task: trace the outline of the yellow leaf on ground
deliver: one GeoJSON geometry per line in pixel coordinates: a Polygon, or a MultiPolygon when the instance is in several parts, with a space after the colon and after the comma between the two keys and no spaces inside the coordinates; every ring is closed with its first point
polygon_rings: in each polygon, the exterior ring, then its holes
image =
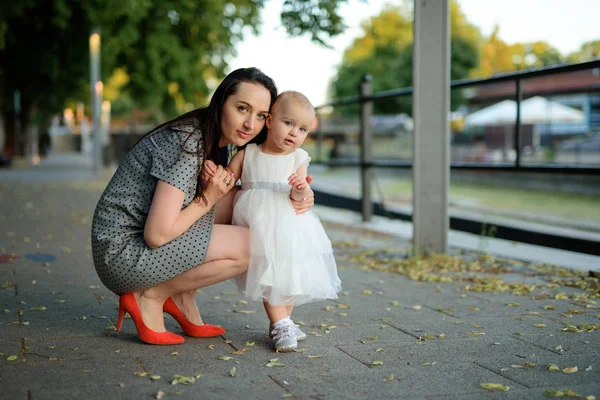
{"type": "Polygon", "coordinates": [[[506,387],[500,384],[494,383],[484,383],[480,384],[480,386],[485,389],[492,391],[508,391],[510,387],[506,387]]]}

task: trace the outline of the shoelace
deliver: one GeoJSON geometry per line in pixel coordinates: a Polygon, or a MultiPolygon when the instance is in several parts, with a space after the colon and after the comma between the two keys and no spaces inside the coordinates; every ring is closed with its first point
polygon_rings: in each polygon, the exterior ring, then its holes
{"type": "Polygon", "coordinates": [[[292,337],[291,332],[290,328],[292,328],[288,325],[285,325],[279,328],[275,328],[271,333],[272,334],[274,339],[278,340],[284,337],[292,337]]]}

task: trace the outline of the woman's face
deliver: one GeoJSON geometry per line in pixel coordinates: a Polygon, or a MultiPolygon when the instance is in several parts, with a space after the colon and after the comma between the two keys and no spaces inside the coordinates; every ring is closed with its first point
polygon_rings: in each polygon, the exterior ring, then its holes
{"type": "Polygon", "coordinates": [[[235,93],[231,95],[227,98],[223,107],[221,119],[221,125],[222,135],[219,141],[219,148],[229,144],[240,146],[244,145],[260,133],[264,125],[269,112],[271,97],[269,90],[259,84],[244,82],[240,82],[235,93]]]}

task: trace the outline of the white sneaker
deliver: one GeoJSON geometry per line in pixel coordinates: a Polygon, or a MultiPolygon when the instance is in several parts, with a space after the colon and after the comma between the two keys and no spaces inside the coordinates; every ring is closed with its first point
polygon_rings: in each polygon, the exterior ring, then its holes
{"type": "MultiPolygon", "coordinates": [[[[295,338],[298,342],[301,341],[305,340],[308,336],[301,330],[299,325],[294,324],[292,320],[292,333],[295,338]]],[[[275,328],[270,323],[269,327],[270,337],[273,338],[273,335],[271,331],[275,328]]]]}
{"type": "Polygon", "coordinates": [[[297,341],[302,341],[306,339],[307,335],[300,329],[299,325],[293,324],[293,329],[292,327],[293,333],[297,341]]]}
{"type": "Polygon", "coordinates": [[[297,347],[297,341],[293,334],[293,330],[294,324],[289,320],[281,323],[271,331],[271,336],[273,337],[275,350],[279,352],[287,352],[294,351],[297,347]]]}

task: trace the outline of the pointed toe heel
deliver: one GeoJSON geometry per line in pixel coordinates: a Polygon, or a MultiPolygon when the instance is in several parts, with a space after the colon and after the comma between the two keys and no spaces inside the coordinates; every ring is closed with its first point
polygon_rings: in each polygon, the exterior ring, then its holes
{"type": "Polygon", "coordinates": [[[182,337],[170,332],[155,332],[146,326],[142,318],[138,303],[133,293],[127,293],[120,296],[119,301],[119,314],[116,328],[117,332],[120,332],[124,317],[125,312],[129,313],[136,327],[139,339],[148,344],[166,345],[173,344],[181,344],[186,340],[182,337]]]}
{"type": "Polygon", "coordinates": [[[226,333],[226,330],[220,327],[211,324],[197,325],[190,322],[180,310],[172,299],[173,298],[168,298],[163,306],[163,311],[172,316],[178,323],[187,336],[196,337],[215,337],[226,333]]]}

